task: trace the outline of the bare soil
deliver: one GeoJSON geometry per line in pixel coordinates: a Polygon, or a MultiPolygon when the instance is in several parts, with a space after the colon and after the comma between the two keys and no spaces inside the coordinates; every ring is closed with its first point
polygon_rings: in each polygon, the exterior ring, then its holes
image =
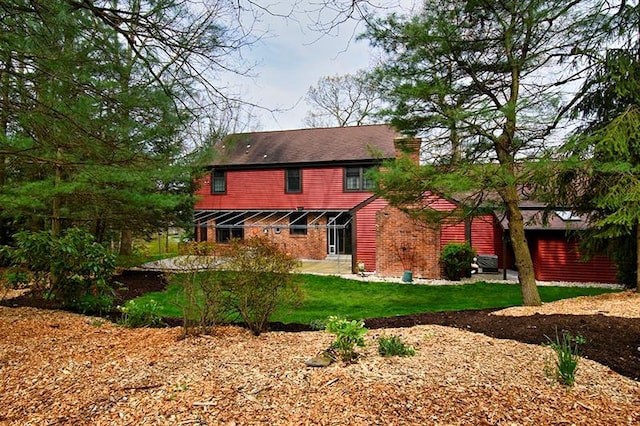
{"type": "MultiPolygon", "coordinates": [[[[450,312],[364,320],[368,329],[367,346],[360,350],[362,356],[355,364],[336,363],[321,369],[306,367],[304,361],[328,346],[332,337],[322,332],[304,331],[304,325],[271,324],[271,331],[258,337],[239,327],[220,327],[210,336],[180,340],[181,328],[129,330],[95,318],[59,311],[34,297],[22,296],[4,302],[0,312],[0,424],[151,424],[194,425],[217,424],[462,424],[523,425],[527,424],[640,425],[640,295],[634,291],[613,294],[555,302],[539,308],[515,308],[499,311],[450,312]],[[587,339],[573,389],[558,385],[545,373],[553,355],[550,348],[541,346],[557,329],[583,335],[587,339]],[[381,358],[377,353],[376,339],[383,335],[397,335],[418,350],[414,358],[381,358]]],[[[123,300],[142,293],[162,289],[166,285],[161,274],[131,271],[118,278],[129,289],[119,295],[123,300]]]]}

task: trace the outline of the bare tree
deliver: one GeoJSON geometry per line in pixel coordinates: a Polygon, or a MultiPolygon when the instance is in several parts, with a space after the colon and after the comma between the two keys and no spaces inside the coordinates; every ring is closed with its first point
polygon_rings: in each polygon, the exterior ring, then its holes
{"type": "Polygon", "coordinates": [[[367,79],[365,71],[361,71],[354,75],[350,74],[324,77],[319,80],[317,86],[309,88],[306,98],[307,103],[311,108],[307,113],[305,122],[309,127],[354,126],[373,123],[376,121],[375,112],[381,108],[381,99],[371,82],[367,79]]]}

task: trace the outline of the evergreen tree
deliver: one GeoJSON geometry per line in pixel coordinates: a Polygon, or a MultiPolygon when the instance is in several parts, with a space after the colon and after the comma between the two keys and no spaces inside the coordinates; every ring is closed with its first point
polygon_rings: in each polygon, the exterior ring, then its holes
{"type": "Polygon", "coordinates": [[[564,146],[559,184],[558,201],[570,205],[577,211],[589,215],[593,226],[585,235],[583,247],[589,254],[602,253],[612,256],[618,264],[619,277],[626,285],[638,287],[637,265],[639,260],[640,222],[640,10],[637,3],[623,1],[618,4],[604,4],[596,11],[599,18],[593,32],[601,35],[602,46],[612,46],[604,50],[602,55],[592,56],[593,70],[583,86],[584,97],[574,111],[585,123],[564,146]]]}
{"type": "Polygon", "coordinates": [[[197,89],[211,88],[203,71],[221,63],[223,55],[241,44],[244,36],[231,40],[228,30],[218,23],[218,15],[224,14],[218,4],[201,13],[188,2],[165,0],[150,2],[139,0],[80,2],[68,0],[6,0],[0,6],[0,103],[0,218],[3,228],[50,229],[55,235],[71,224],[89,228],[99,240],[112,231],[144,233],[164,228],[188,217],[191,208],[192,180],[181,133],[192,117],[189,100],[197,89]]]}
{"type": "Polygon", "coordinates": [[[580,70],[572,68],[570,61],[586,36],[582,29],[588,15],[585,2],[577,0],[567,2],[534,0],[528,1],[428,0],[420,13],[412,17],[391,16],[369,24],[365,37],[385,51],[386,59],[376,70],[376,77],[383,92],[392,105],[387,114],[398,130],[423,137],[423,156],[430,164],[418,166],[400,162],[380,177],[381,194],[408,210],[433,212],[428,205],[431,198],[423,196],[428,191],[460,199],[462,206],[459,213],[464,215],[494,198],[507,218],[525,305],[537,305],[541,303],[535,282],[532,260],[525,236],[523,218],[519,208],[523,188],[532,180],[532,172],[524,158],[533,159],[548,147],[549,136],[568,110],[571,101],[563,99],[562,90],[580,77],[580,70]]]}

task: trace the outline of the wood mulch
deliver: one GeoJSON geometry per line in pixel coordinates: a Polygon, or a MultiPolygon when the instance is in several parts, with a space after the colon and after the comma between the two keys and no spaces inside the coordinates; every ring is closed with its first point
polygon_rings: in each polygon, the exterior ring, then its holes
{"type": "MultiPolygon", "coordinates": [[[[467,330],[433,324],[369,330],[360,360],[354,364],[335,363],[325,368],[309,368],[303,362],[328,346],[333,337],[321,331],[292,333],[275,330],[256,337],[241,327],[219,327],[210,336],[182,339],[180,327],[160,329],[126,329],[101,319],[59,311],[34,308],[0,306],[0,425],[72,424],[77,425],[219,425],[271,424],[368,425],[376,424],[513,425],[640,425],[640,383],[588,358],[580,360],[576,385],[570,389],[556,383],[544,373],[553,351],[548,347],[492,337],[467,330]],[[385,359],[377,354],[377,337],[397,335],[418,350],[414,357],[385,359]]],[[[632,320],[639,319],[640,295],[631,291],[617,294],[550,303],[538,309],[540,314],[602,313],[632,320]]],[[[536,314],[529,308],[512,308],[499,313],[511,317],[536,314]]]]}

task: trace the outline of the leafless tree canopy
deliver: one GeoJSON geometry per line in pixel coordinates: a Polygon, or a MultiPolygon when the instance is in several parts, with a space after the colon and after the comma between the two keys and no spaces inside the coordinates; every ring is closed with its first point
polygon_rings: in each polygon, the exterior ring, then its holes
{"type": "Polygon", "coordinates": [[[350,126],[356,125],[371,124],[376,122],[375,112],[380,108],[381,101],[378,93],[366,77],[366,72],[362,71],[354,75],[332,76],[321,78],[316,86],[310,87],[307,93],[306,100],[310,107],[305,120],[306,124],[311,127],[350,126]]]}

